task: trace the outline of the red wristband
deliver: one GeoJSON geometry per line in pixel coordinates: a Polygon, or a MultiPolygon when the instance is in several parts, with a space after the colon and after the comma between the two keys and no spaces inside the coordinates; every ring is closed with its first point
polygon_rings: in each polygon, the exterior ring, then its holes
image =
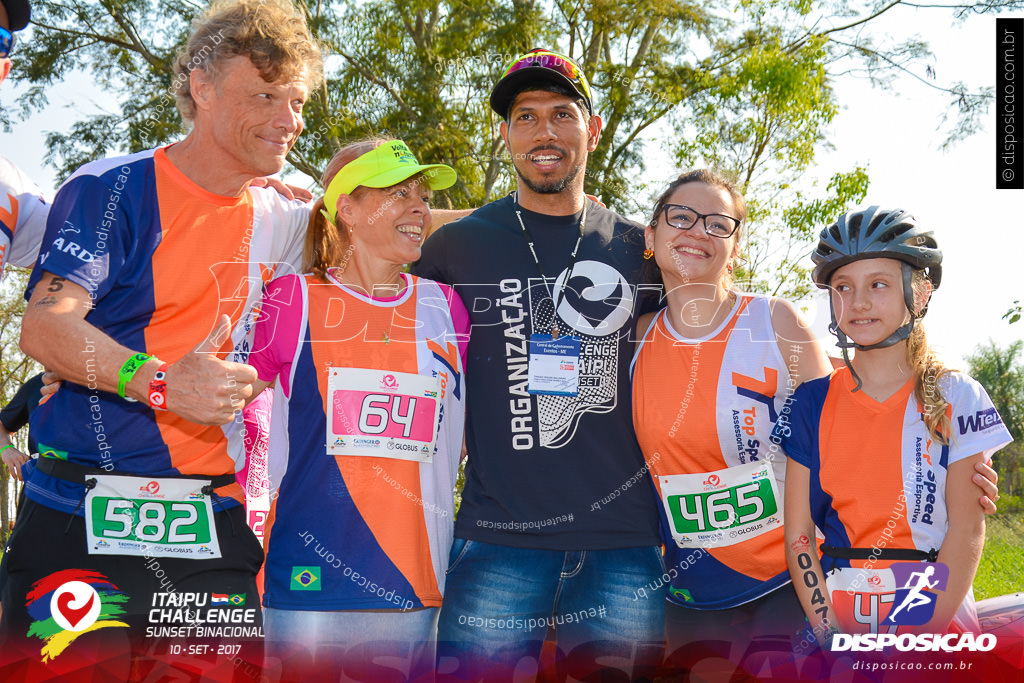
{"type": "Polygon", "coordinates": [[[165,380],[168,363],[163,363],[158,369],[155,374],[149,385],[148,401],[151,408],[155,410],[166,410],[166,390],[167,386],[165,380]]]}

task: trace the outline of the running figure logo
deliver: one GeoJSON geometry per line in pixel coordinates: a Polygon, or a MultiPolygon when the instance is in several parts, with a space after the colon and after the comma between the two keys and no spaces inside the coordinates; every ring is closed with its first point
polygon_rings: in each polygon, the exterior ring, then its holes
{"type": "Polygon", "coordinates": [[[887,625],[922,625],[928,622],[934,614],[937,595],[936,591],[945,591],[947,584],[949,571],[947,565],[940,563],[895,563],[889,568],[893,571],[896,585],[903,587],[896,590],[893,602],[894,606],[883,623],[887,625]]]}

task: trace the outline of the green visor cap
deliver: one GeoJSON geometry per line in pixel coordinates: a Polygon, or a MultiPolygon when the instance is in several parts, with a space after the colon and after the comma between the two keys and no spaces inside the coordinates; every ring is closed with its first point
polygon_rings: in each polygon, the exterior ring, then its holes
{"type": "Polygon", "coordinates": [[[420,173],[424,173],[424,181],[431,190],[442,190],[450,187],[457,181],[457,175],[454,169],[446,165],[438,164],[420,165],[406,143],[399,140],[391,140],[362,155],[346,165],[337,173],[330,183],[324,197],[326,211],[331,222],[335,221],[338,199],[341,194],[350,194],[357,187],[384,188],[392,186],[420,173]]]}

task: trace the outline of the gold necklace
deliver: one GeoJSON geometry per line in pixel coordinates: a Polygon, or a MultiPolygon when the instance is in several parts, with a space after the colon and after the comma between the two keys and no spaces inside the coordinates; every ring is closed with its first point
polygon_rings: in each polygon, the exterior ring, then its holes
{"type": "MultiPolygon", "coordinates": [[[[327,272],[340,284],[352,288],[357,288],[364,291],[362,286],[347,281],[343,279],[344,270],[337,267],[330,267],[327,272]]],[[[385,328],[381,341],[386,344],[390,344],[391,339],[390,334],[390,325],[385,328]]],[[[395,288],[400,291],[402,283],[399,275],[399,281],[395,288]]],[[[372,292],[367,295],[373,300],[372,292]]]]}

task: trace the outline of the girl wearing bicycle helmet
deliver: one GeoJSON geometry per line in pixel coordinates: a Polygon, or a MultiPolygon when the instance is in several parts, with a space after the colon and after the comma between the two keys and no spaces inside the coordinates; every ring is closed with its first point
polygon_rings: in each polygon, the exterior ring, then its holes
{"type": "Polygon", "coordinates": [[[972,480],[975,466],[1012,440],[982,386],[966,375],[946,368],[930,350],[920,321],[941,278],[941,255],[933,235],[905,211],[873,207],[844,215],[822,232],[813,256],[815,285],[830,290],[834,331],[847,363],[827,376],[804,384],[794,394],[791,409],[775,426],[788,456],[785,502],[787,562],[807,618],[822,643],[834,632],[945,632],[955,620],[956,630],[978,630],[971,585],[984,542],[984,514],[977,502],[981,491],[972,480]],[[815,525],[825,533],[819,560],[815,525]]]}

